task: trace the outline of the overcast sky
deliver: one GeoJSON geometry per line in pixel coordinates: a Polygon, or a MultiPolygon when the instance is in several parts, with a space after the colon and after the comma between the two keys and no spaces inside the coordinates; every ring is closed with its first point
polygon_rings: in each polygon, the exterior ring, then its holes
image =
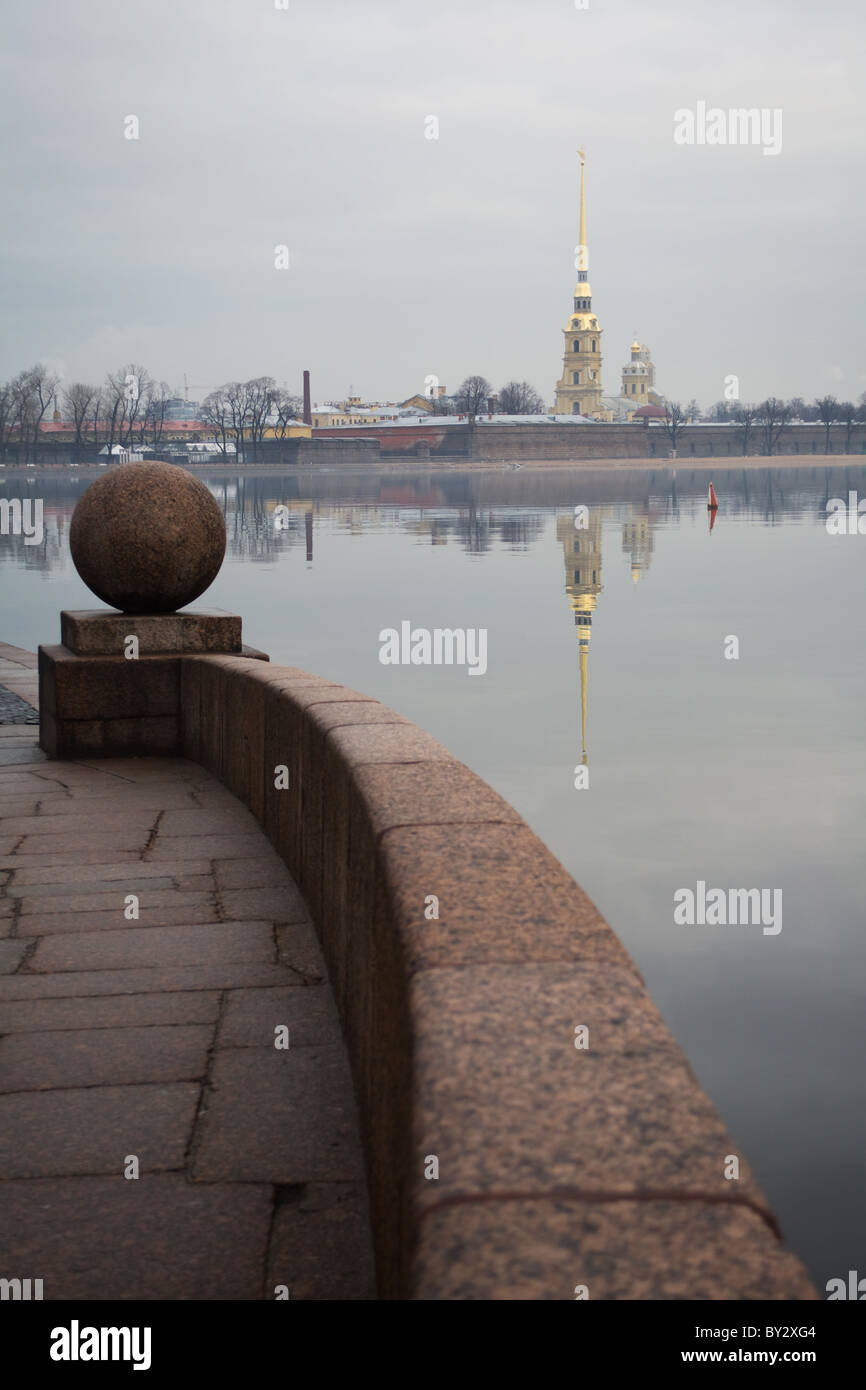
{"type": "Polygon", "coordinates": [[[633,334],[652,347],[659,389],[673,399],[718,400],[728,374],[738,375],[742,399],[826,393],[856,399],[866,388],[863,318],[864,20],[856,0],[666,0],[591,0],[583,11],[567,0],[302,0],[176,0],[14,0],[4,15],[0,83],[3,141],[3,310],[0,378],[42,359],[71,379],[94,380],[132,359],[197,398],[227,379],[269,374],[298,392],[304,366],[312,370],[313,398],[405,399],[432,373],[451,390],[469,373],[528,380],[551,402],[576,275],[578,146],[587,151],[589,265],[594,307],[603,329],[604,390],[615,395],[633,334]],[[708,106],[782,109],[782,153],[764,156],[761,146],[675,145],[674,111],[708,106]],[[290,269],[273,268],[277,244],[289,246],[290,269]],[[123,138],[129,114],[141,122],[138,141],[123,138]],[[439,140],[424,138],[429,115],[439,118],[439,140]]]}

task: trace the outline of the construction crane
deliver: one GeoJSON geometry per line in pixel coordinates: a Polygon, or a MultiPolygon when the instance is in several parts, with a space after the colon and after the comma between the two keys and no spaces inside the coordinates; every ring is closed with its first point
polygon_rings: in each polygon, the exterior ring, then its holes
{"type": "Polygon", "coordinates": [[[194,383],[190,385],[187,374],[184,372],[184,398],[189,403],[189,395],[190,389],[197,391],[201,391],[207,394],[217,388],[194,383]]]}

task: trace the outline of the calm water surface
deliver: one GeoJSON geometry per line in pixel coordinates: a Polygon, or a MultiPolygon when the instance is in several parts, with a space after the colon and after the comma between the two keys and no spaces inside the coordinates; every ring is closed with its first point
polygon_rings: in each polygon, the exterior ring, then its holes
{"type": "MultiPolygon", "coordinates": [[[[705,504],[708,475],[700,472],[516,472],[346,476],[333,473],[206,479],[226,511],[230,552],[204,603],[242,613],[246,639],[282,663],[305,667],[375,696],[432,732],[514,805],[596,902],[636,960],[648,987],[780,1216],[788,1242],[805,1258],[817,1283],[866,1267],[866,1207],[862,1195],[866,1147],[864,874],[866,648],[866,537],[830,537],[824,523],[827,497],[866,492],[866,469],[856,462],[847,468],[715,475],[722,508],[710,535],[705,504]],[[382,666],[379,631],[408,619],[416,627],[487,628],[489,669],[481,679],[457,667],[382,666]],[[771,937],[756,926],[675,926],[672,894],[701,880],[710,887],[782,889],[783,930],[771,937]],[[590,788],[576,790],[574,772],[583,755],[577,614],[590,617],[585,740],[590,788]],[[576,504],[589,506],[589,526],[576,532],[572,515],[576,504]],[[724,659],[725,638],[739,638],[739,660],[724,659]],[[277,503],[289,508],[282,531],[273,524],[277,503]]],[[[87,482],[68,473],[56,479],[4,477],[0,496],[43,496],[47,531],[40,547],[0,535],[0,639],[26,647],[59,641],[59,609],[97,607],[71,566],[67,542],[70,511],[87,482]]]]}

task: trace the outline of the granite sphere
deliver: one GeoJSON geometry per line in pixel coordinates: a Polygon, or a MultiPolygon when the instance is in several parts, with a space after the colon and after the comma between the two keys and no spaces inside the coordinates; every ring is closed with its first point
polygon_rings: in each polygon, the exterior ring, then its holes
{"type": "Polygon", "coordinates": [[[226,548],[226,527],[219,504],[202,482],[181,467],[157,461],[117,465],[83,492],[73,513],[70,528],[70,550],[77,572],[94,594],[113,607],[130,614],[174,612],[192,602],[209,587],[220,569],[226,548]]]}

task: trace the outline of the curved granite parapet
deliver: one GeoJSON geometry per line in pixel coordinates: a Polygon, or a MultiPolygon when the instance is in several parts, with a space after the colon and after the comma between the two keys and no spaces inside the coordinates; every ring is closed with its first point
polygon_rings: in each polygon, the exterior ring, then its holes
{"type": "Polygon", "coordinates": [[[767,1201],[654,1005],[629,954],[580,888],[509,804],[430,736],[377,701],[314,675],[239,657],[197,656],[182,658],[183,752],[213,771],[257,815],[306,897],[320,935],[352,1060],[366,1152],[381,1297],[437,1299],[804,1299],[817,1297],[799,1261],[784,1247],[767,1201]],[[739,1179],[725,1178],[732,1154],[739,1158],[739,1179]],[[574,1046],[579,1026],[588,1028],[588,1049],[574,1046]]]}

